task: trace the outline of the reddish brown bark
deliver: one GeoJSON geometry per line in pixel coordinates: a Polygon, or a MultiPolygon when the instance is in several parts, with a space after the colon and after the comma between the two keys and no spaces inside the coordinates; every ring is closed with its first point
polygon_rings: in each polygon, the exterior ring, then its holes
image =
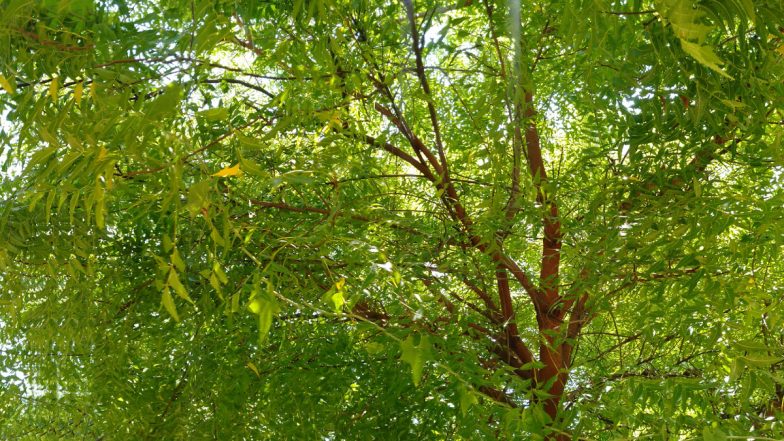
{"type": "MultiPolygon", "coordinates": [[[[539,360],[544,366],[536,372],[536,386],[544,388],[549,395],[541,401],[545,411],[554,422],[558,416],[560,402],[568,379],[568,370],[570,365],[571,343],[561,341],[568,335],[563,335],[563,319],[566,311],[562,304],[564,299],[559,291],[560,265],[560,256],[562,236],[558,206],[554,194],[548,194],[546,185],[548,177],[542,155],[540,139],[535,119],[536,115],[532,93],[526,91],[524,117],[526,150],[529,169],[533,183],[537,191],[537,202],[542,205],[543,238],[542,243],[540,275],[540,287],[542,299],[536,310],[540,339],[539,360]]],[[[554,433],[547,437],[554,440],[569,439],[564,433],[554,433]]],[[[567,326],[567,333],[573,330],[575,338],[579,332],[580,326],[567,326]]],[[[573,312],[580,314],[586,302],[581,300],[573,312]]]]}
{"type": "MultiPolygon", "coordinates": [[[[526,90],[523,103],[514,103],[510,95],[506,104],[509,109],[513,109],[514,138],[513,146],[512,189],[505,211],[505,222],[494,243],[485,242],[475,231],[474,224],[451,181],[444,147],[442,143],[436,109],[423,66],[418,30],[413,5],[409,0],[404,0],[412,37],[412,47],[417,65],[416,72],[424,94],[428,96],[427,106],[434,134],[437,157],[413,132],[396,107],[391,93],[387,93],[394,112],[378,104],[375,109],[392,122],[406,137],[419,160],[401,155],[401,151],[386,150],[414,165],[435,184],[450,215],[462,228],[472,246],[491,257],[496,265],[495,279],[497,284],[498,302],[503,320],[503,347],[492,349],[504,362],[516,368],[521,376],[532,378],[535,386],[549,394],[539,401],[552,420],[557,420],[560,403],[568,377],[572,340],[580,333],[587,296],[583,295],[576,303],[573,298],[565,299],[559,291],[560,259],[562,236],[558,205],[553,194],[548,193],[547,174],[542,154],[532,93],[526,90]],[[539,282],[535,284],[515,261],[503,252],[503,241],[510,232],[518,208],[521,145],[524,141],[526,159],[536,193],[537,203],[541,205],[543,233],[539,282]],[[539,332],[539,360],[543,366],[539,369],[522,369],[522,365],[535,361],[533,353],[520,337],[509,281],[509,272],[517,280],[534,304],[539,332]],[[564,324],[564,317],[570,308],[571,312],[568,323],[564,324]]],[[[506,75],[503,58],[492,23],[493,8],[485,3],[502,71],[502,77],[506,75]]],[[[567,439],[566,434],[554,432],[550,439],[567,439]]],[[[484,295],[478,295],[488,307],[495,303],[484,295]]]]}

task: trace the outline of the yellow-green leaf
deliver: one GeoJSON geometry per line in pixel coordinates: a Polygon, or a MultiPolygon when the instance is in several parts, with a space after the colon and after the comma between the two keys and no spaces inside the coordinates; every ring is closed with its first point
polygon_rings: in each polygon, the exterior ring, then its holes
{"type": "Polygon", "coordinates": [[[105,223],[104,219],[105,211],[105,206],[104,189],[99,180],[96,179],[95,189],[94,193],[95,205],[95,218],[96,226],[100,229],[104,229],[105,223]]]}
{"type": "Polygon", "coordinates": [[[105,217],[104,215],[105,209],[103,201],[96,202],[95,213],[95,219],[96,225],[99,229],[103,230],[105,226],[105,217]]]}
{"type": "Polygon", "coordinates": [[[729,75],[719,66],[725,63],[714,53],[712,48],[702,45],[696,43],[692,43],[685,40],[681,39],[681,43],[683,50],[700,63],[727,78],[732,79],[734,78],[729,75]]]}
{"type": "Polygon", "coordinates": [[[761,368],[766,368],[774,364],[781,362],[784,358],[777,356],[772,356],[766,355],[757,354],[753,355],[750,355],[739,357],[746,365],[761,368]]]}
{"type": "Polygon", "coordinates": [[[370,354],[377,354],[383,351],[384,347],[382,344],[374,342],[369,342],[364,345],[365,350],[370,354]]]}
{"type": "Polygon", "coordinates": [[[181,272],[185,271],[185,264],[181,257],[180,253],[179,252],[175,247],[171,255],[171,261],[174,266],[177,270],[181,272]]]}
{"type": "Polygon", "coordinates": [[[216,228],[213,227],[211,230],[210,237],[217,245],[221,246],[225,246],[227,244],[226,243],[224,239],[221,235],[216,228]]]}
{"type": "Polygon", "coordinates": [[[82,102],[81,101],[83,94],[83,82],[80,82],[75,85],[74,92],[74,99],[76,104],[78,105],[82,102]]]}
{"type": "Polygon", "coordinates": [[[248,361],[246,365],[256,376],[260,378],[260,373],[258,368],[252,361],[248,361]]]}
{"type": "Polygon", "coordinates": [[[342,308],[342,307],[345,303],[345,299],[342,291],[338,291],[331,296],[331,299],[334,305],[335,312],[337,313],[341,312],[342,308]]]}
{"type": "Polygon", "coordinates": [[[213,265],[213,271],[217,277],[219,281],[223,284],[227,284],[228,283],[228,279],[225,273],[218,262],[214,262],[213,265]]]}
{"type": "Polygon", "coordinates": [[[0,85],[6,92],[10,94],[14,94],[15,90],[13,86],[4,76],[0,75],[0,85]]]}
{"type": "Polygon", "coordinates": [[[210,204],[210,195],[209,195],[211,187],[210,180],[208,179],[194,184],[189,188],[187,198],[187,207],[191,214],[195,215],[205,208],[208,208],[210,204]]]}
{"type": "Polygon", "coordinates": [[[460,403],[461,413],[464,417],[472,405],[479,403],[478,398],[474,392],[465,387],[460,387],[460,403]]]}
{"type": "Polygon", "coordinates": [[[53,77],[50,82],[49,87],[49,92],[48,90],[49,95],[52,99],[56,101],[58,97],[59,83],[58,79],[57,77],[53,77]]]}
{"type": "Polygon", "coordinates": [[[255,298],[249,303],[248,308],[255,314],[259,314],[261,310],[262,306],[262,303],[260,299],[256,298],[255,298]]]}
{"type": "Polygon", "coordinates": [[[221,121],[227,119],[229,116],[227,109],[223,108],[214,108],[198,112],[197,115],[211,122],[221,121]]]}
{"type": "Polygon", "coordinates": [[[275,297],[275,293],[268,281],[267,291],[262,291],[258,285],[255,285],[252,294],[252,299],[248,307],[252,312],[258,315],[259,339],[259,345],[263,344],[266,340],[268,334],[271,327],[274,315],[280,312],[280,308],[275,297]]]}
{"type": "Polygon", "coordinates": [[[240,309],[240,294],[238,293],[234,293],[236,294],[232,295],[231,302],[231,312],[234,313],[238,312],[240,309]]]}
{"type": "Polygon", "coordinates": [[[178,322],[180,321],[173,298],[168,287],[164,287],[162,295],[162,299],[161,301],[164,307],[174,320],[178,322]]]}
{"type": "Polygon", "coordinates": [[[178,295],[180,297],[184,299],[193,304],[194,303],[188,294],[183,284],[182,284],[176,271],[173,267],[170,272],[167,280],[167,284],[173,288],[178,295]]]}
{"type": "Polygon", "coordinates": [[[163,235],[162,244],[164,251],[168,252],[169,251],[174,247],[174,245],[171,238],[168,234],[163,235]]]}
{"type": "Polygon", "coordinates": [[[415,386],[419,385],[422,375],[425,362],[432,359],[431,346],[428,334],[422,334],[419,340],[419,344],[415,344],[415,339],[412,333],[400,344],[402,353],[400,360],[409,364],[412,370],[412,379],[415,386]]]}
{"type": "Polygon", "coordinates": [[[209,277],[209,282],[213,289],[221,295],[221,286],[215,273],[211,273],[209,277]]]}

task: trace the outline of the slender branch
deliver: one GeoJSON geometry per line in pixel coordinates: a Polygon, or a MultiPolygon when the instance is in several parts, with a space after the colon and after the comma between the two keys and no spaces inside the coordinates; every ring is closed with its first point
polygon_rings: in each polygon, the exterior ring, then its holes
{"type": "Polygon", "coordinates": [[[33,39],[43,46],[50,46],[63,51],[86,51],[94,48],[93,44],[88,43],[83,46],[78,46],[68,45],[54,40],[44,39],[35,32],[31,32],[21,28],[12,28],[17,32],[28,38],[33,39]]]}
{"type": "Polygon", "coordinates": [[[395,223],[391,220],[373,218],[364,215],[347,213],[341,210],[333,211],[322,208],[307,206],[295,206],[281,202],[262,201],[255,199],[251,199],[247,202],[254,206],[262,208],[272,208],[290,212],[305,213],[311,213],[320,214],[326,216],[345,217],[352,220],[363,222],[367,222],[383,224],[393,228],[415,234],[422,234],[418,230],[395,223]]]}
{"type": "Polygon", "coordinates": [[[364,140],[368,145],[379,147],[413,166],[425,176],[429,180],[435,182],[436,178],[427,166],[399,148],[387,142],[381,143],[374,137],[366,134],[364,140]]]}
{"type": "MultiPolygon", "coordinates": [[[[341,183],[351,182],[374,179],[397,178],[410,178],[429,179],[428,177],[420,174],[392,173],[388,174],[381,174],[362,176],[351,178],[346,178],[340,179],[334,182],[341,183]]],[[[482,186],[492,186],[492,184],[472,179],[458,179],[452,178],[452,182],[457,182],[482,186]]],[[[325,184],[333,185],[332,181],[325,184]]]]}
{"type": "MultiPolygon", "coordinates": [[[[221,143],[224,140],[232,136],[238,132],[247,128],[259,121],[266,119],[264,116],[258,116],[245,123],[230,130],[219,136],[209,143],[197,149],[192,151],[178,159],[180,161],[185,161],[190,158],[221,143]]],[[[144,170],[140,170],[132,171],[121,174],[122,178],[132,178],[139,175],[150,174],[164,170],[173,164],[173,162],[160,166],[144,170]]],[[[269,121],[266,121],[268,126],[269,121]]]]}
{"type": "Polygon", "coordinates": [[[485,304],[488,309],[492,311],[500,311],[499,307],[497,306],[488,293],[477,286],[467,278],[463,276],[462,282],[482,300],[485,304]]]}
{"type": "Polygon", "coordinates": [[[409,141],[415,152],[420,152],[424,154],[430,164],[438,175],[443,175],[441,165],[432,153],[417,136],[416,136],[402,117],[398,117],[388,109],[377,102],[374,107],[376,111],[377,111],[388,119],[399,129],[409,141]]]}
{"type": "Polygon", "coordinates": [[[508,395],[502,391],[488,386],[480,386],[479,391],[486,396],[493,399],[493,400],[507,405],[513,408],[517,407],[516,403],[514,403],[508,395]]]}
{"type": "Polygon", "coordinates": [[[642,15],[654,14],[658,11],[654,10],[643,10],[641,11],[603,11],[602,14],[613,15],[623,16],[642,15]]]}
{"type": "Polygon", "coordinates": [[[435,109],[434,100],[425,71],[422,54],[422,49],[420,42],[412,0],[402,0],[406,10],[410,26],[412,37],[412,49],[415,55],[416,69],[416,73],[423,91],[426,97],[428,111],[433,129],[436,144],[442,169],[443,179],[448,186],[449,174],[448,165],[443,145],[437,113],[435,109]]]}
{"type": "Polygon", "coordinates": [[[214,84],[227,83],[241,85],[248,88],[258,91],[270,98],[274,98],[276,96],[264,88],[250,83],[246,81],[230,78],[222,78],[220,79],[207,79],[201,80],[198,82],[209,84],[214,84]]]}

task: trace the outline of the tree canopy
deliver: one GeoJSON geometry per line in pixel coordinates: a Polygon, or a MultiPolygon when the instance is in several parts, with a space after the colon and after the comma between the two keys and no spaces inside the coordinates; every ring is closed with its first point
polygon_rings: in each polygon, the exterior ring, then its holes
{"type": "Polygon", "coordinates": [[[780,0],[455,0],[275,0],[265,1],[1,0],[0,5],[0,163],[0,436],[4,439],[398,439],[467,440],[494,439],[778,439],[784,435],[784,255],[784,3],[780,0]]]}

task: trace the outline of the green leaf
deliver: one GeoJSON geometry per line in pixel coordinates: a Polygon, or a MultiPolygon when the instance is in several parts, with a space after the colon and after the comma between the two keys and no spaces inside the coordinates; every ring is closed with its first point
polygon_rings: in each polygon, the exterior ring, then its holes
{"type": "Polygon", "coordinates": [[[460,397],[460,404],[461,413],[464,417],[472,405],[479,403],[478,399],[475,393],[462,385],[459,391],[460,397]]]}
{"type": "Polygon", "coordinates": [[[685,52],[687,53],[700,63],[709,68],[717,72],[726,78],[733,79],[732,77],[719,67],[719,66],[725,63],[713,52],[713,49],[707,46],[689,42],[685,40],[681,39],[681,45],[685,52]]]}
{"type": "Polygon", "coordinates": [[[167,285],[173,288],[178,295],[178,296],[187,301],[194,304],[193,300],[189,296],[186,289],[180,280],[175,268],[171,268],[167,281],[167,285]]]}
{"type": "Polygon", "coordinates": [[[738,3],[749,20],[753,22],[756,20],[756,15],[755,8],[753,0],[733,0],[738,3]]]}
{"type": "Polygon", "coordinates": [[[743,360],[747,365],[760,368],[766,368],[772,365],[780,362],[784,360],[784,357],[771,356],[765,355],[747,355],[749,356],[738,357],[743,360]]]}
{"type": "Polygon", "coordinates": [[[171,256],[171,261],[174,266],[178,271],[183,272],[184,272],[186,268],[185,265],[184,261],[183,261],[177,248],[174,248],[172,253],[171,256]]]}
{"type": "Polygon", "coordinates": [[[199,112],[197,113],[198,117],[205,119],[210,122],[219,122],[229,118],[228,110],[224,108],[213,108],[199,112]]]}
{"type": "Polygon", "coordinates": [[[751,340],[741,340],[730,343],[736,349],[741,351],[758,352],[767,352],[771,349],[765,344],[759,341],[751,340]]]}
{"type": "Polygon", "coordinates": [[[733,359],[731,363],[729,379],[730,383],[734,383],[740,378],[744,371],[745,365],[745,361],[740,357],[736,357],[738,358],[733,359]]]}
{"type": "Polygon", "coordinates": [[[368,342],[364,344],[364,349],[370,354],[377,354],[381,353],[384,349],[384,347],[382,344],[374,342],[368,342]]]}
{"type": "Polygon", "coordinates": [[[173,298],[168,287],[163,288],[161,303],[174,320],[178,322],[180,321],[173,298]]]}
{"type": "Polygon", "coordinates": [[[422,377],[425,362],[432,359],[431,345],[428,334],[422,334],[419,338],[418,344],[415,344],[415,334],[411,334],[400,344],[402,353],[400,359],[410,365],[412,372],[412,377],[413,383],[417,386],[419,385],[422,377]]]}
{"type": "Polygon", "coordinates": [[[162,239],[162,245],[165,252],[169,252],[174,246],[174,245],[170,236],[166,234],[165,234],[162,239]]]}
{"type": "Polygon", "coordinates": [[[273,317],[280,312],[280,308],[273,290],[268,281],[266,291],[262,291],[256,284],[251,295],[251,300],[248,307],[253,313],[258,315],[258,321],[259,343],[261,345],[266,341],[273,321],[273,317]]]}
{"type": "Polygon", "coordinates": [[[179,105],[181,97],[181,90],[178,84],[172,84],[165,88],[164,92],[151,103],[148,111],[147,112],[147,117],[152,120],[157,120],[169,117],[175,114],[179,105]]]}
{"type": "Polygon", "coordinates": [[[322,297],[322,302],[332,303],[335,312],[340,313],[344,304],[346,303],[344,293],[345,279],[341,277],[322,297]]]}
{"type": "Polygon", "coordinates": [[[345,303],[345,301],[342,290],[338,292],[334,293],[331,297],[331,299],[334,305],[334,309],[336,313],[342,312],[342,308],[345,303]]]}
{"type": "Polygon", "coordinates": [[[96,226],[100,229],[104,229],[105,224],[104,215],[105,209],[104,200],[104,189],[99,179],[96,179],[95,185],[95,189],[93,195],[95,202],[95,218],[96,226]]]}
{"type": "Polygon", "coordinates": [[[693,0],[660,0],[655,3],[658,11],[671,24],[674,31],[678,38],[684,39],[695,40],[699,42],[703,41],[712,27],[700,23],[704,14],[702,10],[695,8],[693,0]]]}
{"type": "Polygon", "coordinates": [[[204,208],[208,208],[210,203],[209,194],[211,187],[211,180],[204,180],[192,185],[189,189],[187,199],[187,207],[192,215],[196,215],[204,208]]]}
{"type": "Polygon", "coordinates": [[[217,245],[222,246],[226,246],[227,244],[224,238],[223,237],[215,227],[211,227],[210,237],[217,245]]]}
{"type": "Polygon", "coordinates": [[[213,272],[216,276],[222,285],[223,284],[227,284],[229,280],[227,276],[223,270],[218,262],[214,262],[212,268],[213,272]]]}
{"type": "Polygon", "coordinates": [[[728,438],[726,434],[717,428],[711,427],[705,427],[703,430],[703,441],[726,441],[728,438]]]}

